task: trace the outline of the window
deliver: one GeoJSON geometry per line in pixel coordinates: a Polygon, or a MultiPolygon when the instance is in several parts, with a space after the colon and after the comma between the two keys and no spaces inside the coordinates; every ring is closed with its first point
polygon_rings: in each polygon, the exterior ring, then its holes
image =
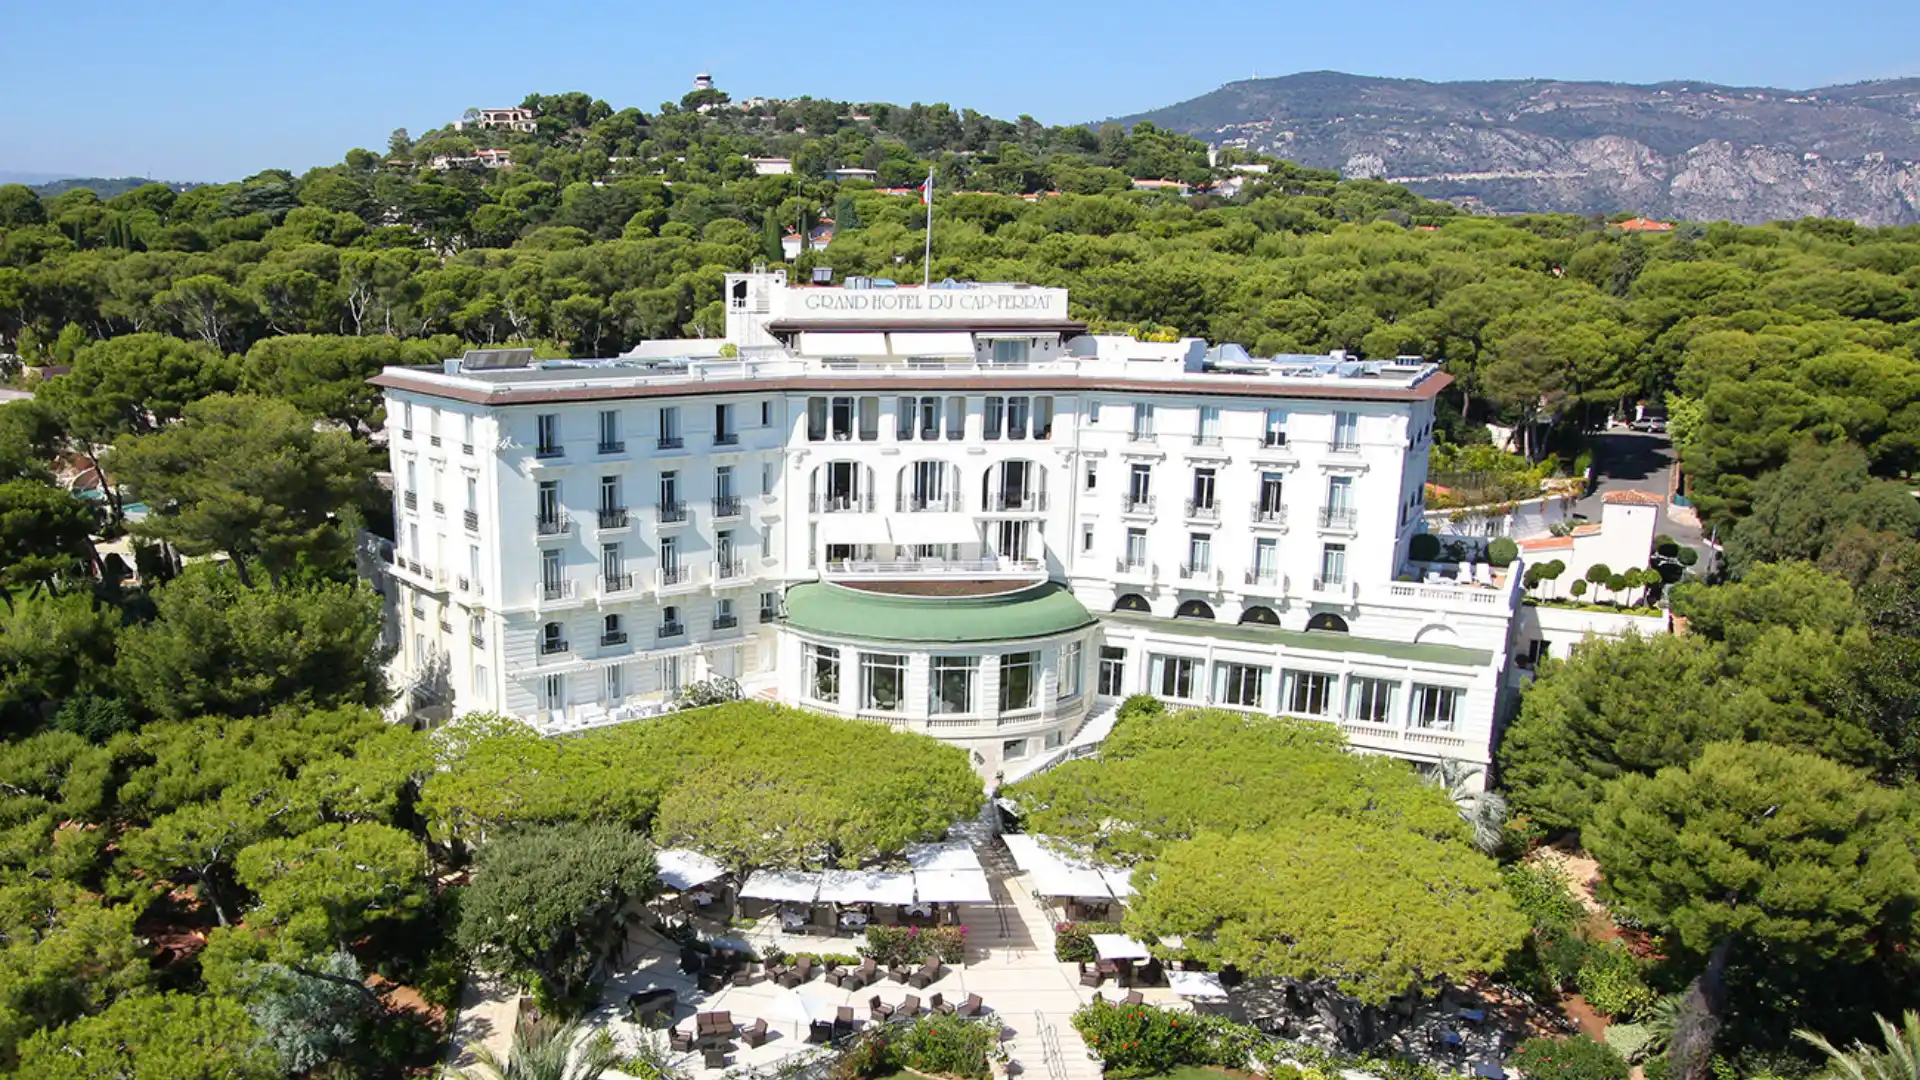
{"type": "Polygon", "coordinates": [[[728,402],[714,405],[714,445],[730,445],[739,441],[734,415],[734,406],[728,402]]]}
{"type": "Polygon", "coordinates": [[[1147,440],[1154,437],[1154,406],[1148,403],[1135,403],[1133,411],[1133,419],[1130,437],[1135,441],[1147,440]]]}
{"type": "Polygon", "coordinates": [[[1215,510],[1216,472],[1211,468],[1198,468],[1194,470],[1190,512],[1203,512],[1215,510]]]}
{"type": "Polygon", "coordinates": [[[680,618],[680,614],[677,606],[667,605],[662,608],[661,615],[661,622],[658,632],[659,637],[674,637],[684,633],[685,628],[680,618]]]}
{"type": "Polygon", "coordinates": [[[678,569],[680,561],[678,557],[678,537],[667,536],[660,539],[657,555],[658,561],[663,571],[674,571],[678,569]]]}
{"type": "Polygon", "coordinates": [[[564,634],[564,629],[559,622],[549,622],[543,625],[540,643],[540,652],[545,655],[568,651],[568,646],[564,634]]]}
{"type": "Polygon", "coordinates": [[[1152,671],[1152,682],[1159,696],[1179,700],[1189,700],[1193,698],[1196,690],[1196,677],[1201,669],[1201,660],[1188,657],[1154,655],[1150,660],[1152,671]]]}
{"type": "Polygon", "coordinates": [[[771,426],[771,403],[768,401],[759,402],[760,424],[763,427],[771,426]]]}
{"type": "Polygon", "coordinates": [[[1197,425],[1194,437],[1195,445],[1216,446],[1221,443],[1220,426],[1220,410],[1218,406],[1204,405],[1199,408],[1197,425]]]}
{"type": "Polygon", "coordinates": [[[1189,539],[1187,566],[1193,574],[1205,574],[1210,568],[1210,533],[1191,533],[1189,539]]]}
{"type": "Polygon", "coordinates": [[[1098,489],[1098,461],[1088,459],[1085,470],[1085,491],[1092,492],[1098,489]]]}
{"type": "Polygon", "coordinates": [[[918,399],[920,437],[924,440],[936,440],[940,437],[942,399],[936,396],[927,396],[918,399]]]}
{"type": "Polygon", "coordinates": [[[1304,716],[1324,716],[1329,711],[1335,677],[1324,673],[1289,671],[1286,676],[1285,698],[1283,711],[1304,716]]]}
{"type": "Polygon", "coordinates": [[[606,646],[624,644],[627,640],[622,618],[618,613],[604,616],[601,637],[601,645],[606,646]]]}
{"type": "Polygon", "coordinates": [[[549,598],[553,598],[562,588],[562,573],[561,552],[553,549],[542,549],[541,554],[541,579],[549,598]]]}
{"type": "Polygon", "coordinates": [[[1330,448],[1339,451],[1349,451],[1356,450],[1358,446],[1357,435],[1358,414],[1350,411],[1335,411],[1334,416],[1334,428],[1330,448]]]}
{"type": "Polygon", "coordinates": [[[860,660],[861,666],[862,708],[887,712],[900,711],[905,685],[906,659],[904,655],[863,653],[860,660]]]}
{"type": "Polygon", "coordinates": [[[997,396],[989,396],[985,398],[984,413],[984,438],[988,440],[997,440],[1001,438],[1006,416],[1006,398],[997,396]]]}
{"type": "Polygon", "coordinates": [[[1001,713],[1030,709],[1036,705],[1039,668],[1039,654],[1035,652],[1004,654],[1000,659],[999,670],[1000,677],[999,704],[1001,713]]]}
{"type": "Polygon", "coordinates": [[[659,433],[657,445],[661,449],[677,449],[683,445],[683,441],[678,406],[662,406],[659,410],[659,433]]]}
{"type": "Polygon", "coordinates": [[[1286,427],[1286,412],[1278,407],[1265,409],[1263,443],[1264,447],[1274,447],[1283,446],[1287,443],[1286,427]]]}
{"type": "Polygon", "coordinates": [[[1046,440],[1051,438],[1053,422],[1053,398],[1049,396],[1038,396],[1033,399],[1032,418],[1033,439],[1046,440]]]}
{"type": "Polygon", "coordinates": [[[1056,698],[1064,700],[1079,696],[1083,689],[1082,645],[1078,642],[1069,642],[1061,645],[1056,681],[1056,698]]]}
{"type": "Polygon", "coordinates": [[[1256,538],[1251,571],[1252,577],[1250,584],[1274,584],[1277,579],[1277,540],[1269,537],[1256,538]]]}
{"type": "Polygon", "coordinates": [[[826,397],[810,397],[807,406],[807,437],[810,442],[826,441],[828,428],[828,405],[826,397]]]}
{"type": "Polygon", "coordinates": [[[1028,362],[1030,355],[1030,341],[1025,339],[995,339],[992,349],[993,364],[1023,364],[1028,362]]]}
{"type": "Polygon", "coordinates": [[[859,399],[859,440],[864,441],[876,441],[878,437],[880,407],[879,398],[875,396],[864,396],[859,399]]]}
{"type": "Polygon", "coordinates": [[[542,414],[537,417],[536,448],[536,455],[544,457],[557,456],[561,451],[558,423],[558,416],[554,414],[542,414]]]}
{"type": "Polygon", "coordinates": [[[463,415],[462,421],[463,435],[463,453],[472,454],[475,441],[475,428],[476,424],[474,415],[470,413],[463,415]]]}
{"type": "Polygon", "coordinates": [[[1120,647],[1102,646],[1099,652],[1099,663],[1097,692],[1104,696],[1122,696],[1125,692],[1125,676],[1126,650],[1120,647]]]}
{"type": "Polygon", "coordinates": [[[931,657],[929,713],[940,715],[969,714],[974,711],[979,662],[979,658],[971,656],[937,656],[931,657]]]}
{"type": "Polygon", "coordinates": [[[1050,750],[1057,748],[1064,742],[1065,734],[1061,731],[1056,729],[1047,733],[1044,738],[1043,748],[1050,750]]]}
{"type": "Polygon", "coordinates": [[[1355,515],[1352,493],[1353,481],[1350,476],[1334,476],[1328,478],[1328,483],[1323,525],[1334,528],[1352,527],[1355,515]]]}
{"type": "Polygon", "coordinates": [[[831,399],[831,436],[834,441],[851,441],[853,431],[855,403],[853,397],[836,397],[831,399]]]}
{"type": "Polygon", "coordinates": [[[896,438],[900,441],[912,441],[915,436],[915,424],[917,413],[917,402],[915,398],[901,397],[896,400],[896,438]]]}
{"type": "Polygon", "coordinates": [[[464,478],[465,502],[464,509],[469,513],[477,512],[478,506],[478,496],[477,477],[469,475],[464,478]]]}
{"type": "Polygon", "coordinates": [[[1150,465],[1142,463],[1135,463],[1130,466],[1128,502],[1133,509],[1145,509],[1151,507],[1151,487],[1152,469],[1150,465]]]}
{"type": "Polygon", "coordinates": [[[814,700],[826,703],[835,703],[839,702],[840,649],[817,645],[806,645],[804,652],[804,664],[807,681],[805,692],[814,700]]]}
{"type": "Polygon", "coordinates": [[[1127,529],[1125,564],[1132,568],[1143,568],[1147,561],[1147,544],[1146,529],[1136,527],[1127,529]]]}
{"type": "Polygon", "coordinates": [[[490,696],[490,683],[487,666],[483,665],[475,665],[473,669],[471,687],[472,692],[476,699],[483,702],[488,700],[490,696]]]}
{"type": "Polygon", "coordinates": [[[1099,422],[1101,409],[1101,403],[1096,400],[1092,400],[1087,403],[1087,424],[1096,426],[1099,422]]]}
{"type": "Polygon", "coordinates": [[[599,413],[598,424],[599,435],[598,440],[598,451],[603,454],[618,453],[625,449],[620,437],[619,414],[617,410],[604,410],[599,413]]]}
{"type": "Polygon", "coordinates": [[[659,662],[659,679],[662,690],[669,696],[677,696],[683,687],[682,657],[676,656],[663,657],[659,662]]]}
{"type": "MultiPolygon", "coordinates": [[[[679,505],[677,483],[677,471],[669,470],[661,473],[659,477],[659,501],[663,509],[677,508],[679,505]]],[[[669,520],[663,516],[662,520],[669,520]]]]}
{"type": "Polygon", "coordinates": [[[1385,679],[1351,676],[1348,681],[1348,718],[1355,721],[1374,724],[1387,724],[1392,722],[1396,683],[1385,679]]]}
{"type": "Polygon", "coordinates": [[[761,622],[769,622],[777,618],[779,606],[779,594],[774,591],[762,591],[759,595],[759,616],[761,622]]]}
{"type": "Polygon", "coordinates": [[[564,709],[567,704],[565,678],[563,674],[550,674],[543,679],[542,707],[549,709],[564,709]]]}
{"type": "Polygon", "coordinates": [[[1003,740],[1002,753],[1003,760],[1016,760],[1026,757],[1029,739],[1024,739],[1003,740]]]}
{"type": "Polygon", "coordinates": [[[1216,681],[1215,696],[1224,704],[1246,708],[1264,708],[1265,687],[1271,669],[1265,667],[1226,662],[1216,663],[1215,672],[1216,681]]]}
{"type": "Polygon", "coordinates": [[[1323,549],[1320,580],[1324,586],[1339,586],[1345,583],[1345,544],[1326,544],[1323,549]]]}
{"type": "Polygon", "coordinates": [[[1091,553],[1095,547],[1096,528],[1092,523],[1083,525],[1082,533],[1081,552],[1086,553],[1091,553]]]}
{"type": "Polygon", "coordinates": [[[1006,433],[1008,438],[1014,440],[1023,440],[1027,438],[1030,419],[1031,399],[1023,395],[1006,398],[1006,433]]]}
{"type": "Polygon", "coordinates": [[[604,699],[606,703],[613,704],[623,701],[625,697],[623,683],[623,665],[615,664],[605,668],[604,679],[604,699]]]}
{"type": "Polygon", "coordinates": [[[1267,522],[1284,521],[1283,480],[1279,472],[1262,472],[1260,478],[1259,500],[1256,505],[1256,520],[1267,522]]]}
{"type": "Polygon", "coordinates": [[[620,497],[620,478],[616,475],[608,475],[600,477],[599,488],[599,510],[604,515],[622,508],[620,497]]]}
{"type": "MultiPolygon", "coordinates": [[[[412,402],[403,402],[402,415],[402,438],[411,439],[414,423],[414,406],[412,402]]],[[[542,420],[550,419],[543,416],[542,420]]]]}
{"type": "Polygon", "coordinates": [[[763,496],[769,496],[773,494],[776,477],[776,466],[771,463],[762,463],[761,492],[763,496]]]}
{"type": "Polygon", "coordinates": [[[946,400],[946,436],[949,441],[958,441],[964,439],[966,423],[966,398],[959,396],[949,396],[946,400]]]}
{"type": "Polygon", "coordinates": [[[1460,699],[1464,692],[1457,688],[1422,685],[1416,684],[1413,689],[1413,705],[1412,722],[1417,727],[1430,730],[1451,731],[1455,729],[1460,699]]]}

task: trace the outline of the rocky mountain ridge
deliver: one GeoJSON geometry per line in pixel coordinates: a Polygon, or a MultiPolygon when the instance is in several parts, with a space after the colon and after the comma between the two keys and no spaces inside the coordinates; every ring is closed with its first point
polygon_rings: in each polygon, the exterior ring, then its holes
{"type": "Polygon", "coordinates": [[[1920,223],[1920,77],[1798,91],[1679,82],[1649,85],[1531,80],[1444,83],[1315,72],[1230,83],[1210,94],[1120,120],[1127,125],[1146,120],[1220,145],[1242,147],[1358,177],[1379,177],[1406,184],[1422,194],[1497,212],[1643,213],[1664,218],[1753,222],[1808,216],[1848,218],[1871,225],[1920,223]]]}

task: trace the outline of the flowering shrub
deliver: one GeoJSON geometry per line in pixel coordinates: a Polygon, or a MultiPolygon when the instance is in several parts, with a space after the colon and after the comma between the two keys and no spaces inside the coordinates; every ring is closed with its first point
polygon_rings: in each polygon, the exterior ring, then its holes
{"type": "Polygon", "coordinates": [[[936,1014],[918,1019],[894,1040],[892,1047],[895,1059],[900,1065],[926,1074],[959,1077],[969,1080],[988,1080],[991,1062],[1001,1055],[999,1025],[949,1014],[936,1014]]]}
{"type": "Polygon", "coordinates": [[[1105,1077],[1120,1078],[1161,1074],[1181,1065],[1212,1064],[1212,1048],[1198,1019],[1192,1014],[1178,1014],[1147,1006],[1116,1005],[1097,999],[1075,1012],[1071,1021],[1091,1050],[1103,1060],[1105,1077]]]}
{"type": "Polygon", "coordinates": [[[1091,963],[1097,961],[1097,952],[1091,938],[1091,934],[1120,932],[1120,924],[1099,922],[1069,922],[1056,923],[1055,959],[1061,962],[1076,963],[1091,963]]]}
{"type": "Polygon", "coordinates": [[[1509,1062],[1532,1080],[1628,1080],[1629,1067],[1624,1059],[1613,1049],[1585,1035],[1562,1039],[1538,1037],[1524,1043],[1509,1062]]]}
{"type": "Polygon", "coordinates": [[[870,925],[866,932],[866,944],[859,949],[862,955],[874,959],[880,966],[917,965],[932,957],[938,957],[943,963],[958,964],[964,960],[967,930],[965,926],[948,926],[931,928],[870,925]]]}

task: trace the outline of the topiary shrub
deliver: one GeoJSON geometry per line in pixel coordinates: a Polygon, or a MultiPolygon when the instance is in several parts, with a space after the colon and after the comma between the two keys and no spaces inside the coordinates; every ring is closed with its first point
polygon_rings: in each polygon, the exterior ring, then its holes
{"type": "Polygon", "coordinates": [[[1571,584],[1570,589],[1571,595],[1577,598],[1582,597],[1588,592],[1588,582],[1585,580],[1576,580],[1571,584]]]}
{"type": "Polygon", "coordinates": [[[1487,549],[1487,561],[1495,567],[1502,568],[1509,566],[1517,559],[1519,552],[1516,542],[1507,537],[1498,537],[1491,541],[1487,549]]]}
{"type": "Polygon", "coordinates": [[[1411,538],[1409,545],[1409,559],[1416,561],[1434,561],[1439,558],[1441,551],[1441,542],[1439,538],[1429,533],[1420,533],[1411,538]]]}
{"type": "Polygon", "coordinates": [[[1584,1035],[1561,1039],[1538,1037],[1525,1042],[1508,1062],[1532,1080],[1628,1080],[1629,1066],[1621,1055],[1604,1044],[1584,1035]]]}
{"type": "Polygon", "coordinates": [[[1587,582],[1596,585],[1603,585],[1613,574],[1612,570],[1604,563],[1595,563],[1590,566],[1585,573],[1584,578],[1587,582]]]}

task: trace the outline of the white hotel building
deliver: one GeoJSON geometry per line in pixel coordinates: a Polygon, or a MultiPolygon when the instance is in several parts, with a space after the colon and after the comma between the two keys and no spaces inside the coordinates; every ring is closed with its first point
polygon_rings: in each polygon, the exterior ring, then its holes
{"type": "Polygon", "coordinates": [[[1414,583],[1407,542],[1419,531],[1435,398],[1449,378],[1431,364],[1292,357],[1258,360],[1193,339],[1164,345],[1090,334],[1069,316],[1066,291],[1016,285],[796,288],[778,271],[728,275],[726,340],[650,342],[609,361],[533,361],[525,350],[480,350],[438,368],[390,368],[373,380],[386,391],[398,540],[377,545],[409,710],[435,715],[484,709],[514,713],[556,732],[651,715],[695,679],[732,675],[750,694],[926,733],[969,749],[983,777],[1020,775],[1104,733],[1117,698],[1144,691],[1174,702],[1310,716],[1338,725],[1356,747],[1415,759],[1489,762],[1518,596],[1516,566],[1480,584],[1414,583]]]}

